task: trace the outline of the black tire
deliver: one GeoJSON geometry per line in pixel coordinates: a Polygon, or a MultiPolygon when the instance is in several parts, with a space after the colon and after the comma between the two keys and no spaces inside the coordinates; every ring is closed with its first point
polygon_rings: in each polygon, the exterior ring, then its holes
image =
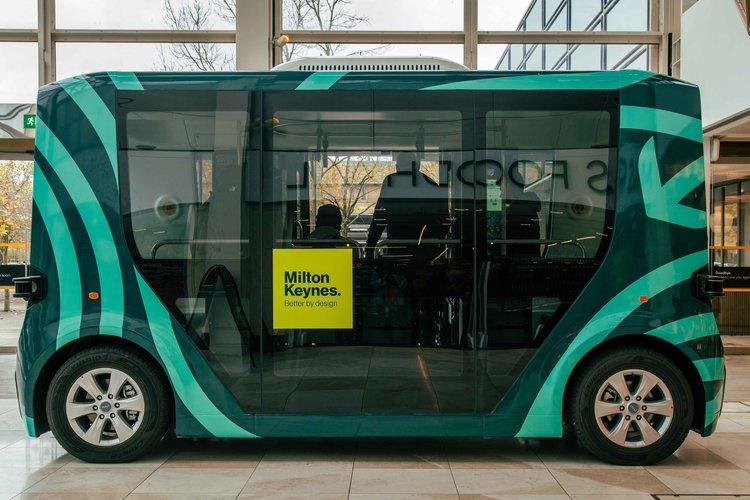
{"type": "Polygon", "coordinates": [[[54,436],[70,454],[86,462],[103,463],[119,463],[132,461],[150,450],[160,442],[171,422],[171,399],[162,375],[155,363],[130,350],[115,346],[101,346],[87,349],[75,355],[63,364],[51,381],[46,402],[47,417],[54,436]],[[107,399],[112,379],[116,377],[121,381],[124,373],[125,379],[111,399],[107,399]],[[87,414],[68,420],[68,403],[72,415],[78,406],[87,414]],[[98,401],[89,394],[100,390],[102,399],[98,401]],[[90,388],[92,378],[96,383],[94,391],[87,391],[84,387],[90,388]],[[82,437],[81,433],[88,436],[88,440],[82,437]],[[128,411],[125,407],[135,408],[128,411]]]}
{"type": "Polygon", "coordinates": [[[647,465],[661,461],[676,451],[686,438],[691,426],[694,409],[692,393],[684,375],[674,363],[663,355],[649,349],[636,347],[612,350],[593,359],[580,375],[573,390],[569,406],[569,421],[580,444],[594,455],[604,461],[619,465],[647,465]],[[644,397],[639,385],[650,376],[655,377],[660,381],[644,397]],[[621,378],[627,386],[621,392],[629,394],[619,398],[616,386],[621,378]],[[600,417],[596,417],[595,406],[600,401],[600,417]],[[668,416],[670,405],[672,414],[668,416]],[[637,396],[643,399],[636,401],[637,396]]]}

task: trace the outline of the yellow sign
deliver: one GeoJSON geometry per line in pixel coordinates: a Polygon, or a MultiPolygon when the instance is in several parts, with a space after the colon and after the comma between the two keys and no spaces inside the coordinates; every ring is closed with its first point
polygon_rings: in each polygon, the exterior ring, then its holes
{"type": "Polygon", "coordinates": [[[353,327],[353,261],[351,249],[273,249],[273,329],[344,329],[353,327]]]}

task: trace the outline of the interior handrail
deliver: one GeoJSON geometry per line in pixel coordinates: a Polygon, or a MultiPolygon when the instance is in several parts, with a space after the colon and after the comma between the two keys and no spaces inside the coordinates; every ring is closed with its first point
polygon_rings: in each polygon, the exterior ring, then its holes
{"type": "Polygon", "coordinates": [[[507,244],[511,245],[516,244],[542,244],[546,245],[557,244],[571,244],[577,247],[581,253],[581,258],[587,258],[585,249],[581,243],[572,239],[490,239],[486,242],[493,244],[507,244]]]}
{"type": "Polygon", "coordinates": [[[176,245],[182,245],[195,244],[199,245],[222,244],[239,244],[248,243],[248,240],[238,239],[168,239],[157,242],[153,245],[151,251],[151,258],[154,260],[159,249],[165,246],[176,245]]]}

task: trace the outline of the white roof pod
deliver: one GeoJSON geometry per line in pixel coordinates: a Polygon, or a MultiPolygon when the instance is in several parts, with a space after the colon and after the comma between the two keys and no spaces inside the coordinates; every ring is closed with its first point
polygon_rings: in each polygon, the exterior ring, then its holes
{"type": "Polygon", "coordinates": [[[435,57],[405,56],[391,56],[387,57],[377,56],[353,56],[335,57],[308,57],[294,60],[275,66],[271,71],[429,71],[452,70],[469,70],[466,66],[443,58],[435,57]]]}

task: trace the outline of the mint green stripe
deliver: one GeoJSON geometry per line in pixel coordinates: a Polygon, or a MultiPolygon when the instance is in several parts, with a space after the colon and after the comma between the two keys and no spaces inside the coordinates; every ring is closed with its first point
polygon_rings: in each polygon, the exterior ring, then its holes
{"type": "Polygon", "coordinates": [[[708,382],[722,379],[724,376],[724,360],[721,356],[716,358],[710,358],[693,361],[693,363],[697,369],[702,380],[708,382]]]}
{"type": "Polygon", "coordinates": [[[24,419],[27,435],[30,437],[37,437],[36,434],[35,430],[34,419],[31,417],[24,415],[24,419]]]}
{"type": "Polygon", "coordinates": [[[297,86],[296,90],[328,90],[348,72],[324,71],[322,72],[317,72],[312,74],[297,86]]]}
{"type": "Polygon", "coordinates": [[[702,143],[702,125],[700,119],[669,111],[654,108],[631,106],[620,106],[620,129],[638,129],[671,135],[702,143]]]}
{"type": "Polygon", "coordinates": [[[107,106],[84,77],[75,77],[58,82],[77,104],[93,127],[100,139],[109,158],[112,167],[116,182],[119,186],[118,168],[116,146],[116,129],[114,117],[107,106]]]}
{"type": "Polygon", "coordinates": [[[667,341],[674,345],[690,341],[695,339],[720,334],[714,318],[713,313],[705,313],[684,318],[661,326],[645,333],[647,334],[667,341]]]}
{"type": "Polygon", "coordinates": [[[684,168],[662,185],[654,139],[652,136],[643,147],[638,159],[638,168],[645,209],[648,216],[655,219],[695,229],[706,228],[707,220],[706,211],[683,205],[679,203],[687,194],[705,181],[703,156],[684,168]]]}
{"type": "Polygon", "coordinates": [[[66,343],[79,337],[82,308],[82,294],[79,268],[75,248],[68,225],[61,208],[43,172],[35,161],[33,197],[41,215],[41,220],[50,238],[53,257],[57,271],[60,294],[59,298],[60,314],[58,325],[56,346],[58,349],[66,343]]]}
{"type": "MultiPolygon", "coordinates": [[[[99,333],[122,336],[122,330],[124,307],[123,284],[118,254],[109,225],[100,204],[88,182],[76,163],[62,144],[43,121],[38,116],[36,128],[36,146],[52,167],[62,182],[81,216],[86,230],[91,241],[99,275],[101,308],[100,329],[99,333]]],[[[61,280],[61,295],[68,283],[61,280]]],[[[62,340],[58,337],[58,343],[62,340]]]]}
{"type": "Polygon", "coordinates": [[[476,79],[450,83],[427,87],[421,90],[560,90],[616,90],[645,80],[651,77],[653,73],[634,70],[621,70],[623,71],[576,73],[557,72],[552,74],[530,75],[476,79]]]}
{"type": "Polygon", "coordinates": [[[140,91],[144,90],[142,85],[134,73],[130,72],[109,72],[108,74],[118,90],[131,90],[140,91]]]}
{"type": "Polygon", "coordinates": [[[166,368],[171,382],[177,394],[188,409],[203,426],[216,437],[258,437],[234,423],[218,409],[208,397],[191,372],[177,342],[169,314],[155,294],[144,280],[139,271],[135,269],[141,295],[155,346],[166,368]]]}
{"type": "MultiPolygon", "coordinates": [[[[677,344],[714,335],[720,335],[713,313],[706,313],[684,318],[652,330],[646,334],[661,338],[673,344],[677,344]]],[[[712,358],[705,360],[694,361],[694,364],[698,370],[702,380],[706,382],[722,379],[724,375],[723,368],[723,358],[712,358]]],[[[722,397],[722,390],[713,400],[706,403],[704,419],[705,427],[712,424],[721,405],[722,397]]]]}
{"type": "Polygon", "coordinates": [[[639,296],[646,295],[652,297],[672,286],[690,278],[693,272],[706,264],[708,257],[707,250],[702,250],[668,263],[652,271],[629,285],[606,304],[584,327],[561,357],[539,391],[525,421],[516,437],[544,436],[549,432],[549,428],[540,429],[535,423],[541,420],[537,417],[544,416],[551,420],[550,427],[556,430],[561,426],[562,399],[566,383],[578,361],[591,349],[607,337],[617,325],[640,306],[639,296]]]}

